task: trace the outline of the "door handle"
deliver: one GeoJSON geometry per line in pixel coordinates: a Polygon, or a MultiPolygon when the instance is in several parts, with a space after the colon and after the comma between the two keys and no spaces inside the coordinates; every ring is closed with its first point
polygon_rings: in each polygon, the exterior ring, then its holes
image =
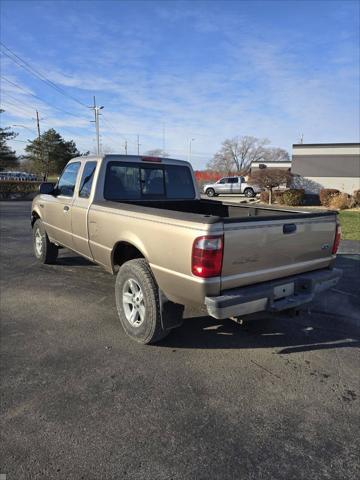
{"type": "Polygon", "coordinates": [[[296,232],[297,226],[296,228],[296,224],[284,224],[283,227],[283,232],[284,234],[288,234],[296,232]]]}
{"type": "Polygon", "coordinates": [[[70,209],[70,207],[66,205],[63,207],[64,212],[67,213],[70,209]]]}

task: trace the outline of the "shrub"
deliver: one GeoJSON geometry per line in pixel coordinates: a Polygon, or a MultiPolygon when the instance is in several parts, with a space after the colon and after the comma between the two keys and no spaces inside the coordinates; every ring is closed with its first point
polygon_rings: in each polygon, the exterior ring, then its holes
{"type": "Polygon", "coordinates": [[[263,203],[269,203],[269,192],[267,191],[261,191],[260,196],[260,201],[263,203]]]}
{"type": "Polygon", "coordinates": [[[284,191],[275,190],[274,192],[273,190],[273,200],[281,204],[282,203],[282,199],[284,191]]]}
{"type": "Polygon", "coordinates": [[[284,191],[281,196],[279,200],[280,203],[284,205],[294,206],[298,206],[303,204],[305,195],[305,193],[304,189],[289,189],[285,191],[284,191]]]}
{"type": "Polygon", "coordinates": [[[335,189],[321,189],[319,195],[321,204],[324,206],[329,206],[332,199],[334,197],[340,194],[339,190],[335,189]]]}
{"type": "Polygon", "coordinates": [[[0,180],[0,199],[6,199],[10,198],[10,196],[15,194],[21,197],[25,197],[27,194],[32,193],[37,191],[40,183],[32,181],[14,181],[0,180]]]}
{"type": "Polygon", "coordinates": [[[352,205],[355,207],[360,206],[360,189],[353,191],[352,200],[352,205]]]}
{"type": "Polygon", "coordinates": [[[339,194],[332,197],[329,204],[330,208],[332,208],[338,210],[343,210],[349,208],[351,204],[351,201],[350,196],[344,193],[339,193],[339,194]]]}

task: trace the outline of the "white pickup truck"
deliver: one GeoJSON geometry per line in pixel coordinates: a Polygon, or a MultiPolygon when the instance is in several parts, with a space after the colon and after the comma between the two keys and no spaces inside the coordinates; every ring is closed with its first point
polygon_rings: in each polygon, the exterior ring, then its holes
{"type": "Polygon", "coordinates": [[[229,194],[243,194],[249,198],[255,197],[256,193],[260,193],[261,189],[257,186],[253,184],[248,184],[243,176],[230,176],[228,177],[224,177],[220,179],[216,182],[211,184],[205,184],[203,187],[203,192],[209,197],[213,197],[218,195],[229,194]]]}

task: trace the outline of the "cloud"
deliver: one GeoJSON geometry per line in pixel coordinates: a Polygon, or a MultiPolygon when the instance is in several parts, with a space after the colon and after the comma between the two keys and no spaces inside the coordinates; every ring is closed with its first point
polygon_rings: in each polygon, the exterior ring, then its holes
{"type": "MultiPolygon", "coordinates": [[[[270,138],[273,144],[289,149],[302,132],[307,142],[356,141],[358,137],[359,121],[355,103],[358,99],[358,46],[353,35],[341,33],[327,44],[321,35],[308,38],[305,32],[284,27],[280,33],[272,29],[259,30],[257,20],[242,13],[242,8],[235,14],[223,8],[208,7],[202,2],[184,2],[158,3],[150,11],[144,2],[142,15],[137,22],[118,22],[99,17],[91,8],[80,17],[85,28],[79,28],[79,5],[75,5],[73,11],[55,19],[53,9],[41,14],[41,19],[55,25],[56,29],[50,33],[56,40],[46,51],[34,49],[24,57],[72,95],[90,104],[95,93],[98,102],[105,106],[100,120],[103,143],[111,148],[121,150],[126,137],[132,150],[136,151],[136,137],[139,133],[142,151],[162,146],[164,124],[166,151],[187,158],[189,138],[196,138],[192,149],[196,167],[204,165],[225,138],[244,134],[270,138]],[[58,31],[63,30],[60,50],[58,31]],[[312,51],[319,48],[319,55],[312,51]]],[[[11,77],[48,101],[39,103],[30,95],[18,94],[17,98],[28,108],[38,107],[45,118],[44,129],[53,126],[70,135],[86,149],[85,142],[93,142],[93,127],[88,123],[92,113],[72,101],[29,82],[29,77],[20,76],[14,66],[6,65],[11,77]],[[75,113],[78,117],[72,117],[56,110],[54,106],[75,113]]],[[[8,108],[15,118],[25,121],[26,115],[15,108],[8,108]]],[[[16,94],[13,90],[5,89],[5,93],[16,94]]]]}

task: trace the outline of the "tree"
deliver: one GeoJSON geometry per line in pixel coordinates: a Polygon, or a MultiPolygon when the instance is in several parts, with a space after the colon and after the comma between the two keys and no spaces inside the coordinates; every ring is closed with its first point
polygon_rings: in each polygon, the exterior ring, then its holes
{"type": "Polygon", "coordinates": [[[251,173],[251,176],[248,183],[256,184],[261,188],[266,189],[269,193],[269,204],[273,203],[272,202],[272,192],[274,188],[279,187],[284,184],[288,184],[291,178],[290,172],[284,169],[266,168],[257,170],[251,173]]]}
{"type": "Polygon", "coordinates": [[[145,155],[156,157],[168,157],[169,155],[167,152],[162,149],[158,148],[157,149],[147,150],[149,151],[145,152],[145,155]]]}
{"type": "MultiPolygon", "coordinates": [[[[10,169],[18,166],[18,159],[15,152],[7,145],[7,141],[15,138],[18,134],[14,132],[8,127],[2,128],[0,126],[0,170],[10,169]]],[[[4,112],[4,110],[0,110],[0,114],[4,112]]]]}
{"type": "Polygon", "coordinates": [[[289,153],[285,150],[281,148],[275,147],[269,147],[265,149],[264,154],[263,160],[266,162],[289,162],[290,160],[289,153]]]}
{"type": "Polygon", "coordinates": [[[269,140],[265,139],[260,139],[250,136],[241,136],[225,140],[222,144],[221,148],[214,156],[207,166],[209,169],[221,171],[228,173],[235,172],[239,174],[244,174],[249,170],[250,166],[253,161],[258,161],[264,158],[266,149],[265,145],[269,144],[269,140]]]}
{"type": "Polygon", "coordinates": [[[50,174],[58,174],[70,159],[81,155],[77,148],[75,143],[73,140],[65,141],[60,134],[53,129],[50,129],[37,138],[30,142],[25,148],[27,155],[26,157],[31,163],[35,172],[40,173],[46,178],[50,174]]]}

